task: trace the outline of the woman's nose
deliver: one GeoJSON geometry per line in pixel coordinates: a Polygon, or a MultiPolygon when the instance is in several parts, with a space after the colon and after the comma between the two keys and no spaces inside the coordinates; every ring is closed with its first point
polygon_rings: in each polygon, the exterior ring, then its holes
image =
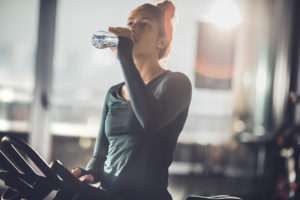
{"type": "Polygon", "coordinates": [[[136,33],[138,28],[137,23],[133,23],[131,27],[130,28],[131,31],[135,33],[136,33]]]}

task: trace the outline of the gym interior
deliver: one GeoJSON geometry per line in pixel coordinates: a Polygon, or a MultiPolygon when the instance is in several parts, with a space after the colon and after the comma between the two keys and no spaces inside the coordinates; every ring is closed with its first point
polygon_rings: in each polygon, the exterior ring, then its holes
{"type": "MultiPolygon", "coordinates": [[[[169,169],[169,184],[168,189],[174,200],[182,200],[191,195],[207,196],[228,195],[239,197],[245,200],[300,200],[300,78],[300,0],[174,0],[176,11],[172,49],[167,59],[162,61],[165,68],[186,74],[192,82],[192,98],[186,123],[178,139],[173,161],[169,169]]],[[[94,33],[100,30],[107,30],[109,26],[121,27],[126,25],[127,16],[132,9],[144,3],[155,3],[159,1],[115,0],[25,0],[0,0],[0,139],[6,136],[19,138],[27,143],[49,164],[58,159],[68,171],[75,167],[85,167],[92,155],[100,123],[105,95],[110,86],[123,81],[120,65],[114,53],[109,49],[98,49],[93,46],[91,40],[94,33]]],[[[0,192],[1,196],[10,187],[2,180],[0,176],[0,192]]],[[[0,170],[5,171],[4,167],[0,164],[0,170]]]]}

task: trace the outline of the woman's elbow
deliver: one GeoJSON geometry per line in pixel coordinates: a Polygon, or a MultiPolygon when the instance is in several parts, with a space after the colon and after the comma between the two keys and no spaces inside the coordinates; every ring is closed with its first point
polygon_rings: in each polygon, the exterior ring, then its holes
{"type": "Polygon", "coordinates": [[[152,126],[150,121],[143,121],[141,124],[141,126],[144,132],[147,132],[151,130],[151,126],[152,126]]]}
{"type": "Polygon", "coordinates": [[[156,126],[157,124],[155,120],[153,118],[152,120],[150,119],[148,120],[146,120],[141,123],[141,128],[142,126],[143,131],[148,133],[149,132],[154,132],[152,131],[156,130],[156,126]]]}

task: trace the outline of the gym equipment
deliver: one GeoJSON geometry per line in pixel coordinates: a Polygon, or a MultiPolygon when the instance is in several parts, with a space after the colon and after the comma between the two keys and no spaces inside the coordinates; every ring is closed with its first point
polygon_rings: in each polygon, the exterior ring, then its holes
{"type": "Polygon", "coordinates": [[[15,137],[9,136],[4,136],[1,141],[0,166],[3,170],[0,171],[0,177],[9,188],[2,194],[1,200],[15,200],[23,198],[31,200],[37,200],[46,198],[50,192],[55,191],[57,192],[55,196],[54,200],[69,200],[67,199],[77,200],[84,199],[117,200],[117,198],[113,198],[111,197],[103,191],[84,182],[80,181],[74,176],[57,160],[51,163],[50,166],[27,144],[23,141],[15,137]],[[44,176],[37,174],[24,158],[21,153],[25,154],[36,166],[43,174],[44,176]]]}
{"type": "MultiPolygon", "coordinates": [[[[110,196],[105,192],[84,182],[80,181],[65,168],[60,161],[56,160],[49,165],[43,160],[39,154],[23,141],[13,136],[4,136],[1,141],[0,162],[0,177],[8,188],[1,196],[1,200],[18,200],[22,199],[35,200],[41,200],[47,198],[51,192],[56,192],[55,196],[52,200],[81,200],[85,199],[92,200],[122,200],[119,198],[110,196]],[[35,165],[43,175],[38,174],[29,164],[24,157],[25,154],[35,165]]],[[[187,200],[242,200],[241,198],[228,196],[229,195],[221,195],[217,196],[208,197],[196,196],[190,196],[185,199],[187,200]]]]}

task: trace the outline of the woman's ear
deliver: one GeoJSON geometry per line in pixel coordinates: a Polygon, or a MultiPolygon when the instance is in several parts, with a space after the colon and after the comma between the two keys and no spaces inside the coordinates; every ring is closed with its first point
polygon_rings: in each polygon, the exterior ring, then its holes
{"type": "Polygon", "coordinates": [[[162,49],[167,46],[167,41],[166,37],[160,37],[157,42],[157,48],[162,49]]]}

